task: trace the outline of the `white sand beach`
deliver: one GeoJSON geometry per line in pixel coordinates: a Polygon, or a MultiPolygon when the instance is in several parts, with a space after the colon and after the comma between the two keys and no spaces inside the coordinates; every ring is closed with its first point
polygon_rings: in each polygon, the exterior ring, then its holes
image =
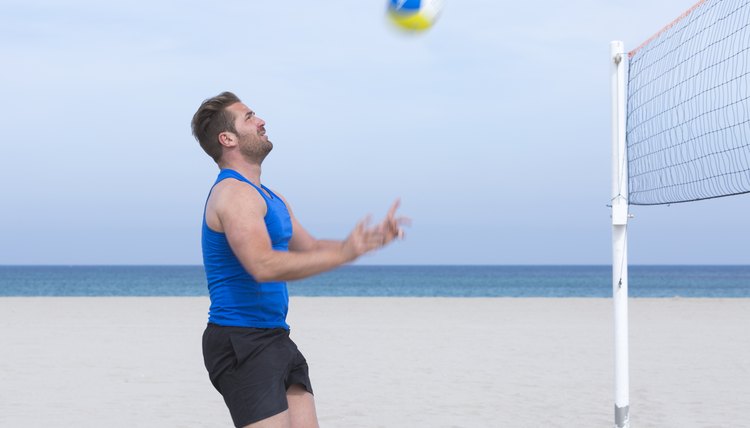
{"type": "MultiPolygon", "coordinates": [[[[290,316],[293,337],[309,361],[321,427],[609,427],[613,425],[613,368],[612,301],[607,299],[339,298],[292,298],[290,316]]],[[[203,366],[200,345],[208,304],[208,298],[159,297],[149,298],[0,298],[0,427],[229,427],[232,423],[220,397],[209,382],[203,366]]],[[[750,387],[750,299],[630,299],[631,372],[631,421],[633,427],[749,427],[750,387]]]]}

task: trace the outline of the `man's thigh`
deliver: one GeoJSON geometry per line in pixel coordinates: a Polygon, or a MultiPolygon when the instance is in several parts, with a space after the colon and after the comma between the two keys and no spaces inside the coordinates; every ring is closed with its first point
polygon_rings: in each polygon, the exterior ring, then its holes
{"type": "Polygon", "coordinates": [[[296,384],[290,387],[287,391],[287,397],[289,408],[288,410],[268,418],[246,426],[242,428],[319,428],[315,407],[313,395],[306,390],[303,386],[296,384]]]}
{"type": "Polygon", "coordinates": [[[288,412],[292,428],[319,428],[313,395],[302,386],[298,384],[294,384],[287,389],[288,412]]]}

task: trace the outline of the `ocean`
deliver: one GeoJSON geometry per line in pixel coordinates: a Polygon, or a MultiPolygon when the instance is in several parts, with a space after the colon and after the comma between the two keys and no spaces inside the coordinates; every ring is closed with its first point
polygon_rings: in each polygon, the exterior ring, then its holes
{"type": "MultiPolygon", "coordinates": [[[[288,286],[291,296],[473,297],[612,297],[611,267],[607,265],[571,266],[531,265],[508,266],[363,266],[346,266],[308,279],[290,282],[288,286]]],[[[207,296],[206,282],[202,266],[0,266],[0,296],[207,296]]],[[[715,265],[711,266],[670,266],[637,265],[629,267],[629,296],[634,297],[690,297],[731,298],[750,297],[750,266],[715,265]]]]}

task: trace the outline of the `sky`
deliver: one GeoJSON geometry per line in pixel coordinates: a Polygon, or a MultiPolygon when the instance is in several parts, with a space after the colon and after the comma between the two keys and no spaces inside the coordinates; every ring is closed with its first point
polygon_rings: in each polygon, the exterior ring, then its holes
{"type": "MultiPolygon", "coordinates": [[[[301,223],[317,238],[343,239],[366,213],[381,218],[394,198],[402,198],[401,212],[414,220],[405,240],[360,260],[360,264],[610,264],[611,256],[609,42],[622,39],[631,50],[690,7],[694,0],[617,0],[510,2],[490,0],[447,0],[439,22],[426,33],[416,35],[399,33],[386,21],[384,0],[334,0],[326,2],[212,1],[132,1],[127,2],[4,0],[0,10],[0,128],[2,132],[0,160],[0,264],[201,264],[200,227],[205,197],[219,170],[190,134],[190,119],[202,100],[230,89],[263,118],[274,149],[263,165],[262,182],[285,196],[301,223]]],[[[748,264],[746,220],[750,196],[735,197],[663,207],[630,207],[629,256],[630,264],[748,264]]]]}

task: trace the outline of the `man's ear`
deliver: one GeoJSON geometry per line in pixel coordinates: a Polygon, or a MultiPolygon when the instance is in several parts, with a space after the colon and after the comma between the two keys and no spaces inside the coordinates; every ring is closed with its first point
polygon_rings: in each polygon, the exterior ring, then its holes
{"type": "Polygon", "coordinates": [[[233,147],[237,145],[237,138],[235,134],[228,131],[223,131],[218,136],[219,143],[223,146],[228,148],[233,147]]]}

